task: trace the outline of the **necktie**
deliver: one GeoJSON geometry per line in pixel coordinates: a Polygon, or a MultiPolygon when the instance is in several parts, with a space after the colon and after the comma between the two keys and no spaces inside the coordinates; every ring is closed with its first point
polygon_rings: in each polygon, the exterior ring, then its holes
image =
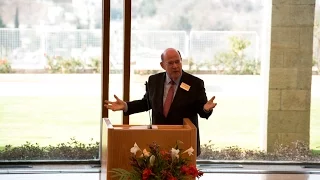
{"type": "Polygon", "coordinates": [[[173,100],[174,94],[174,87],[175,83],[174,81],[170,81],[171,86],[170,87],[168,91],[167,96],[165,100],[165,102],[163,106],[163,113],[166,118],[169,111],[171,104],[173,100]]]}

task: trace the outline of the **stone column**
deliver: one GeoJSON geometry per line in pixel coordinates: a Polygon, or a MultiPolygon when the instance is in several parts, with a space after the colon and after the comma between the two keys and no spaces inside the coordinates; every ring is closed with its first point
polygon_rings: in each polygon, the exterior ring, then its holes
{"type": "Polygon", "coordinates": [[[269,82],[268,103],[267,132],[267,151],[272,151],[276,142],[287,145],[294,141],[299,140],[309,143],[310,135],[310,108],[311,88],[312,66],[313,40],[314,13],[315,9],[315,0],[273,0],[272,4],[271,27],[271,38],[269,82]]]}

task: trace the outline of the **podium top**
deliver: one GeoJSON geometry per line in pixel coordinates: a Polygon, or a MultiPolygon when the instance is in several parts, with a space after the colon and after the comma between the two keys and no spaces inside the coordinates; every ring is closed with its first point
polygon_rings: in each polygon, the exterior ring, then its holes
{"type": "Polygon", "coordinates": [[[192,122],[187,118],[184,119],[184,124],[182,125],[152,125],[152,129],[149,128],[149,125],[126,125],[128,124],[120,125],[112,125],[112,124],[109,118],[103,118],[104,122],[105,122],[108,129],[126,130],[179,130],[177,129],[181,130],[186,129],[184,130],[196,129],[196,128],[192,122]]]}

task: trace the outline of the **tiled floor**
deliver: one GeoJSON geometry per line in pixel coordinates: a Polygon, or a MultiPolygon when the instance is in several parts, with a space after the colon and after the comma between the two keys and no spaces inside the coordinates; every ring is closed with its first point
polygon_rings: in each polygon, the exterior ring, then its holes
{"type": "MultiPolygon", "coordinates": [[[[229,165],[219,164],[221,165],[200,166],[200,169],[204,170],[205,174],[199,180],[320,180],[320,167],[305,168],[305,167],[297,165],[283,166],[285,165],[229,165]]],[[[100,167],[96,165],[26,165],[15,167],[16,168],[10,167],[0,166],[0,180],[99,180],[100,167]]]]}
{"type": "MultiPolygon", "coordinates": [[[[318,180],[320,179],[320,175],[310,174],[247,174],[225,173],[221,174],[219,173],[208,173],[199,179],[202,180],[318,180]]],[[[0,180],[99,180],[99,173],[59,173],[57,174],[0,174],[0,180]]]]}
{"type": "Polygon", "coordinates": [[[99,180],[99,173],[63,173],[55,174],[57,173],[53,174],[0,174],[0,180],[99,180]]]}

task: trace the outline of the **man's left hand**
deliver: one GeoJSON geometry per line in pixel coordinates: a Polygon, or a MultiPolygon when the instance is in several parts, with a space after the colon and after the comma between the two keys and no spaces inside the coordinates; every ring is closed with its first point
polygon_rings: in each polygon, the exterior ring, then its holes
{"type": "Polygon", "coordinates": [[[213,110],[213,108],[215,108],[217,104],[218,103],[214,103],[215,96],[214,96],[204,105],[203,109],[206,111],[208,111],[208,112],[213,110]]]}

